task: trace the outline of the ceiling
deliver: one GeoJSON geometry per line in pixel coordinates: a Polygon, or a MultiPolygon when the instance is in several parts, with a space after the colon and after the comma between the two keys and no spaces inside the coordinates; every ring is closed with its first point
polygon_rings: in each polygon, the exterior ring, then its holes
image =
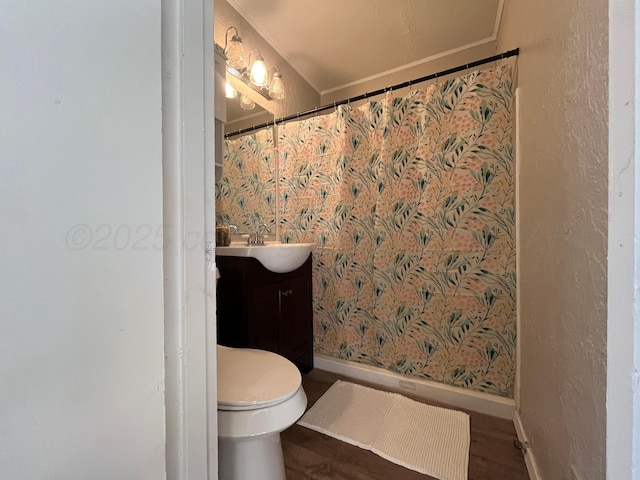
{"type": "Polygon", "coordinates": [[[286,61],[321,94],[327,93],[405,68],[471,47],[495,40],[502,11],[503,0],[227,0],[286,61]]]}

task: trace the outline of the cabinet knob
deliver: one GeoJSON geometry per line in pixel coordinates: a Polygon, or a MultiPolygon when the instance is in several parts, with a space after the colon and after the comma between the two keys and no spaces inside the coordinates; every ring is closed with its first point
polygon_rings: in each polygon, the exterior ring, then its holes
{"type": "Polygon", "coordinates": [[[293,293],[293,290],[291,289],[287,289],[289,290],[281,290],[281,293],[283,296],[287,296],[293,293]]]}

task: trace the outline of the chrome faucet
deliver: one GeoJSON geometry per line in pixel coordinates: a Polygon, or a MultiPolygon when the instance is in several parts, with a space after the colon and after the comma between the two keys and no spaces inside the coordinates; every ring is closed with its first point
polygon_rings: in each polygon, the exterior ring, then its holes
{"type": "Polygon", "coordinates": [[[267,224],[262,223],[258,225],[255,233],[249,234],[247,241],[247,245],[264,245],[264,230],[268,234],[271,232],[267,224]]]}

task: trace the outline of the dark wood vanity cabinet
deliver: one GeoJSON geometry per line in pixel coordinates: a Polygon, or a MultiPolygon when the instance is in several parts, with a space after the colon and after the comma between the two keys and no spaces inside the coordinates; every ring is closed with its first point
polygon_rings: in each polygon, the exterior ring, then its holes
{"type": "Polygon", "coordinates": [[[242,257],[217,256],[216,261],[221,274],[217,284],[217,328],[219,344],[234,347],[246,347],[267,350],[281,355],[293,362],[301,371],[306,372],[313,368],[312,296],[311,255],[298,270],[287,273],[274,273],[268,270],[254,258],[242,257]]]}

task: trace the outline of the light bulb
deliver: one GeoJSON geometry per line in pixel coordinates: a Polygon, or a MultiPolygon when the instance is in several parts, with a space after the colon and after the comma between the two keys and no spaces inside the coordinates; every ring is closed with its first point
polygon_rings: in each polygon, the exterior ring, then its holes
{"type": "Polygon", "coordinates": [[[227,82],[225,85],[226,98],[235,98],[237,95],[237,91],[227,82]]]}
{"type": "Polygon", "coordinates": [[[267,70],[264,61],[260,55],[253,63],[251,67],[250,80],[253,84],[257,86],[262,87],[267,85],[267,70]]]}
{"type": "Polygon", "coordinates": [[[254,108],[255,107],[255,103],[251,98],[244,94],[241,94],[240,101],[240,107],[246,110],[250,110],[254,108]]]}

